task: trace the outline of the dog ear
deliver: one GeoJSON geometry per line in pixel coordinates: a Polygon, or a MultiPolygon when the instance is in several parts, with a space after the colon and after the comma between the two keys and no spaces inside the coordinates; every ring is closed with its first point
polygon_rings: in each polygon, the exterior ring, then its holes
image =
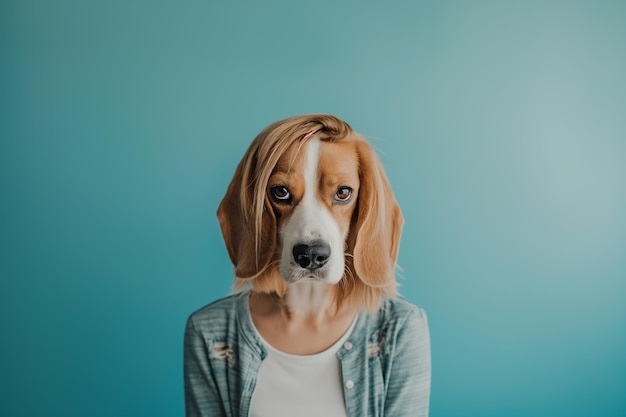
{"type": "Polygon", "coordinates": [[[272,209],[267,202],[265,196],[265,190],[257,190],[258,185],[255,179],[254,152],[248,152],[239,164],[225,195],[218,208],[217,214],[226,248],[231,261],[235,268],[235,276],[239,279],[247,280],[255,278],[265,270],[270,263],[275,250],[276,242],[276,220],[272,209]]]}
{"type": "Polygon", "coordinates": [[[394,270],[396,265],[403,222],[403,216],[394,196],[382,166],[372,147],[366,141],[359,141],[357,145],[360,168],[360,186],[356,221],[353,221],[353,257],[353,263],[356,274],[366,285],[373,287],[391,287],[395,290],[396,284],[394,270]]]}

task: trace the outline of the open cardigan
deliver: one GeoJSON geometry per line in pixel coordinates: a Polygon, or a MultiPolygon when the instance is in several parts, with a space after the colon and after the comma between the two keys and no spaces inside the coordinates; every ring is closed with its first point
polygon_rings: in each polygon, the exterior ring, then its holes
{"type": "MultiPolygon", "coordinates": [[[[346,410],[349,417],[428,417],[431,373],[429,332],[426,315],[421,308],[403,299],[385,299],[381,308],[373,314],[360,312],[352,332],[337,354],[341,363],[346,410]]],[[[256,333],[250,316],[248,304],[249,292],[242,292],[216,301],[193,313],[187,321],[184,343],[184,373],[186,417],[248,417],[259,368],[267,353],[256,333]]]]}

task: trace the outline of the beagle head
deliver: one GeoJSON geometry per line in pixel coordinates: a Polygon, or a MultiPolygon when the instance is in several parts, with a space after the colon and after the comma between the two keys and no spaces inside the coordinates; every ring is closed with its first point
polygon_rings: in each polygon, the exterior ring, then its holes
{"type": "Polygon", "coordinates": [[[403,219],[382,167],[371,146],[347,124],[338,118],[327,115],[295,116],[270,125],[256,137],[239,164],[217,213],[228,254],[235,267],[236,289],[251,284],[254,291],[270,293],[283,297],[303,286],[332,286],[333,301],[337,307],[345,306],[360,309],[376,310],[384,297],[396,296],[395,268],[403,219]]]}

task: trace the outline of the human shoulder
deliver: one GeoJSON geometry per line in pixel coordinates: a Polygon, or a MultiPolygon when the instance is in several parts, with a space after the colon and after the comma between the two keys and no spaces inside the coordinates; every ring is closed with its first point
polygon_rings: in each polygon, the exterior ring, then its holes
{"type": "Polygon", "coordinates": [[[247,293],[235,293],[212,302],[205,306],[197,310],[190,315],[188,321],[188,326],[200,333],[206,334],[213,333],[222,333],[226,332],[230,329],[234,328],[238,312],[242,307],[242,303],[246,302],[247,293]]]}
{"type": "Polygon", "coordinates": [[[426,322],[427,319],[426,314],[423,308],[401,297],[386,299],[377,313],[382,324],[396,325],[400,327],[410,323],[421,322],[426,322]]]}

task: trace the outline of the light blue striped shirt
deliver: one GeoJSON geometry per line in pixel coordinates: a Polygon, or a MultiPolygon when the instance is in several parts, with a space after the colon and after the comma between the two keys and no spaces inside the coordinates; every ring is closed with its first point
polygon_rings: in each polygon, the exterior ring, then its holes
{"type": "MultiPolygon", "coordinates": [[[[341,363],[346,410],[349,417],[424,417],[428,416],[431,374],[429,333],[426,315],[422,309],[403,299],[384,300],[381,308],[374,314],[360,313],[350,337],[337,354],[341,363]]],[[[187,322],[184,345],[184,372],[186,411],[187,417],[248,417],[251,400],[260,366],[267,353],[253,326],[249,313],[248,301],[249,291],[221,299],[193,313],[187,322]]]]}

